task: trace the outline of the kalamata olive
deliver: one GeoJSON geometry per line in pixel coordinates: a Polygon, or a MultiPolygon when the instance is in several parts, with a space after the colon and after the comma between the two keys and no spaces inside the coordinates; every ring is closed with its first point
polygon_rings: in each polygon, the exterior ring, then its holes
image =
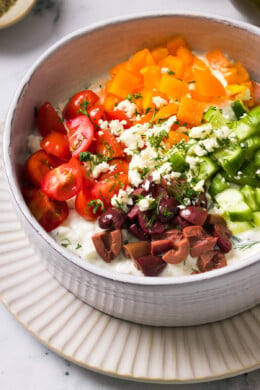
{"type": "Polygon", "coordinates": [[[201,254],[198,258],[197,263],[198,267],[201,272],[205,272],[223,267],[227,265],[227,262],[225,256],[221,251],[215,250],[211,250],[209,251],[201,254]]]}
{"type": "Polygon", "coordinates": [[[98,220],[99,227],[103,229],[120,229],[125,226],[127,219],[127,215],[121,210],[113,207],[109,207],[105,212],[101,214],[98,220]]]}
{"type": "Polygon", "coordinates": [[[146,233],[152,234],[155,233],[159,234],[164,232],[166,227],[165,225],[158,221],[156,221],[152,223],[151,222],[153,216],[152,212],[146,211],[148,212],[140,212],[139,210],[138,217],[138,222],[141,229],[142,230],[146,233]]]}
{"type": "Polygon", "coordinates": [[[164,194],[166,197],[168,194],[167,190],[161,185],[159,184],[154,184],[151,188],[152,195],[155,199],[156,198],[162,194],[164,194]]]}
{"type": "Polygon", "coordinates": [[[182,229],[188,226],[190,226],[190,223],[178,215],[179,216],[174,217],[171,221],[171,225],[178,228],[182,229]]]}
{"type": "Polygon", "coordinates": [[[134,223],[135,224],[130,225],[129,230],[133,235],[141,240],[150,241],[150,234],[144,232],[138,225],[134,223]]]}
{"type": "Polygon", "coordinates": [[[197,202],[196,201],[195,206],[200,207],[208,208],[207,207],[207,199],[206,194],[203,190],[203,192],[199,192],[201,193],[199,194],[197,202]]]}
{"type": "Polygon", "coordinates": [[[188,221],[190,223],[194,225],[200,225],[202,226],[206,220],[208,213],[206,209],[200,207],[192,206],[187,206],[186,208],[181,210],[180,212],[180,216],[184,219],[188,221]]]}
{"type": "Polygon", "coordinates": [[[135,258],[135,263],[138,269],[142,269],[141,270],[145,276],[156,276],[161,273],[164,268],[165,268],[166,264],[159,256],[148,255],[146,256],[140,257],[136,259],[135,258]]]}
{"type": "Polygon", "coordinates": [[[214,248],[217,242],[217,237],[213,237],[206,232],[200,225],[196,226],[190,226],[186,227],[183,229],[183,233],[184,237],[188,239],[191,249],[190,253],[192,257],[196,257],[214,248]]]}
{"type": "Polygon", "coordinates": [[[224,225],[220,224],[215,224],[214,227],[214,236],[218,238],[217,243],[219,247],[224,253],[228,253],[232,248],[232,243],[230,239],[232,235],[231,231],[224,225]]]}
{"type": "Polygon", "coordinates": [[[114,259],[119,255],[122,248],[122,235],[121,230],[117,229],[118,230],[109,231],[105,231],[99,232],[97,233],[92,236],[92,240],[97,252],[103,260],[107,262],[111,262],[114,259]]]}
{"type": "Polygon", "coordinates": [[[137,218],[139,212],[139,208],[136,204],[130,211],[127,215],[130,220],[133,221],[137,218]]]}
{"type": "Polygon", "coordinates": [[[165,231],[166,227],[166,225],[158,221],[156,221],[155,223],[154,221],[154,225],[153,223],[150,229],[150,233],[153,234],[161,234],[165,231]]]}
{"type": "Polygon", "coordinates": [[[171,221],[175,216],[176,215],[178,210],[177,206],[178,204],[174,197],[163,197],[162,198],[159,205],[159,220],[164,223],[171,221]]]}

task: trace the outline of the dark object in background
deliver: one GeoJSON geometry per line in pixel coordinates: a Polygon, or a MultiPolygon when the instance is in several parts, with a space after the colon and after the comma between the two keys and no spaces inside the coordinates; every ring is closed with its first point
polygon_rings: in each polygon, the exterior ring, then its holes
{"type": "Polygon", "coordinates": [[[242,13],[253,23],[258,26],[260,26],[260,0],[231,0],[231,1],[236,8],[242,13]]]}

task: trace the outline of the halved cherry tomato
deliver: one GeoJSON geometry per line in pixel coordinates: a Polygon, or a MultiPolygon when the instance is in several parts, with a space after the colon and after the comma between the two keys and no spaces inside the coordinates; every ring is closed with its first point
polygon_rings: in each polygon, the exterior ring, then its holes
{"type": "Polygon", "coordinates": [[[51,132],[45,136],[41,142],[41,146],[47,153],[59,158],[62,160],[68,161],[71,157],[71,153],[69,147],[69,143],[67,135],[59,133],[60,132],[51,132]]]}
{"type": "Polygon", "coordinates": [[[34,184],[37,188],[41,187],[41,184],[44,177],[52,168],[53,166],[50,158],[47,153],[43,150],[39,150],[31,155],[28,159],[25,165],[25,177],[34,184]]]}
{"type": "Polygon", "coordinates": [[[31,185],[27,184],[29,185],[24,185],[22,188],[22,193],[24,198],[27,203],[31,202],[31,200],[32,200],[34,196],[37,191],[37,188],[32,185],[31,185]]]}
{"type": "Polygon", "coordinates": [[[106,179],[117,174],[121,174],[122,173],[128,174],[129,163],[125,160],[121,159],[113,159],[108,162],[108,163],[112,169],[108,171],[101,174],[99,179],[102,180],[106,179]]]}
{"type": "Polygon", "coordinates": [[[92,221],[96,220],[98,216],[102,213],[104,209],[104,205],[103,204],[99,199],[93,200],[88,190],[82,189],[77,195],[75,201],[75,207],[78,214],[88,221],[92,221]]]}
{"type": "Polygon", "coordinates": [[[109,206],[111,202],[111,198],[116,194],[118,193],[120,189],[125,189],[128,183],[128,175],[123,173],[124,174],[116,174],[112,177],[107,178],[96,183],[91,190],[91,195],[92,199],[100,199],[103,203],[105,207],[109,206]]]}
{"type": "Polygon", "coordinates": [[[66,134],[66,130],[57,113],[51,103],[47,102],[40,107],[39,108],[37,112],[37,124],[39,131],[40,135],[44,137],[44,136],[53,131],[61,133],[66,134]]]}
{"type": "Polygon", "coordinates": [[[93,124],[98,125],[98,122],[102,117],[104,113],[104,110],[102,106],[98,105],[95,105],[88,110],[89,117],[92,123],[95,123],[93,124]]]}
{"type": "Polygon", "coordinates": [[[69,130],[68,137],[71,152],[73,157],[78,157],[80,152],[87,151],[93,139],[94,135],[94,127],[88,117],[84,115],[80,115],[75,118],[70,120],[66,122],[66,125],[69,130]]]}
{"type": "Polygon", "coordinates": [[[130,119],[127,116],[124,111],[120,110],[115,110],[111,111],[107,111],[105,114],[107,120],[116,120],[123,121],[127,122],[122,126],[126,129],[132,126],[130,119]]]}
{"type": "Polygon", "coordinates": [[[82,107],[82,103],[86,102],[86,106],[85,108],[87,109],[93,106],[99,99],[98,95],[93,92],[94,91],[88,90],[84,90],[77,93],[71,97],[65,108],[63,112],[63,115],[65,119],[72,119],[81,114],[80,113],[79,111],[82,107]]]}
{"type": "Polygon", "coordinates": [[[64,222],[68,215],[69,211],[66,202],[62,202],[51,199],[41,190],[39,188],[29,204],[29,208],[32,213],[37,220],[44,229],[48,232],[54,229],[64,222]]]}
{"type": "Polygon", "coordinates": [[[100,131],[96,132],[95,136],[96,140],[95,139],[94,145],[95,153],[97,154],[101,154],[106,157],[113,158],[123,157],[124,156],[124,152],[123,148],[120,143],[116,140],[115,136],[105,130],[100,131]]]}
{"type": "Polygon", "coordinates": [[[42,182],[42,190],[50,197],[56,200],[63,201],[70,199],[78,193],[82,187],[83,181],[81,173],[78,167],[78,163],[74,163],[74,159],[71,159],[69,163],[62,164],[56,168],[52,169],[44,178],[42,182]]]}

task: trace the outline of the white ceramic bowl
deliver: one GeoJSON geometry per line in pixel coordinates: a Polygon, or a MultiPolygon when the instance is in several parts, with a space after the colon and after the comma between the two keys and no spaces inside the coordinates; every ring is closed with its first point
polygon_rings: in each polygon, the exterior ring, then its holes
{"type": "Polygon", "coordinates": [[[168,12],[158,14],[140,15],[98,24],[78,31],[66,37],[49,49],[31,68],[22,82],[12,102],[6,123],[4,135],[4,162],[11,193],[19,216],[35,248],[40,254],[47,267],[60,283],[90,305],[113,316],[136,322],[153,325],[168,326],[191,325],[204,323],[222,319],[254,306],[260,302],[259,282],[260,278],[260,268],[259,255],[254,255],[237,264],[203,274],[186,276],[176,278],[168,277],[139,277],[114,273],[95,266],[72,254],[55,242],[39,225],[30,213],[23,199],[20,189],[22,167],[26,157],[26,137],[33,130],[35,123],[32,109],[48,99],[55,104],[67,98],[78,89],[104,74],[115,64],[126,59],[131,54],[137,50],[146,47],[154,47],[176,33],[184,34],[193,49],[205,51],[215,48],[219,48],[236,60],[240,60],[250,72],[253,79],[260,80],[260,54],[259,50],[260,38],[259,29],[250,25],[203,15],[191,14],[175,14],[168,12]]]}

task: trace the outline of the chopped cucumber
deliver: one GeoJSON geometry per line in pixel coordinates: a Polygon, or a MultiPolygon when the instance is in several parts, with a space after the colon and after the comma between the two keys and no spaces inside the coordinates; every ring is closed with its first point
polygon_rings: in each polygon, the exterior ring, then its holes
{"type": "Polygon", "coordinates": [[[186,163],[184,154],[179,151],[174,153],[170,156],[169,160],[172,166],[173,171],[180,172],[185,172],[183,171],[187,168],[188,164],[186,163]]]}
{"type": "Polygon", "coordinates": [[[232,109],[237,118],[238,119],[239,119],[245,115],[243,114],[247,114],[248,113],[248,109],[244,103],[240,100],[237,100],[232,103],[231,104],[232,109]]]}
{"type": "Polygon", "coordinates": [[[249,137],[254,134],[259,133],[260,129],[260,106],[258,106],[253,109],[244,117],[239,120],[234,122],[233,125],[233,130],[237,136],[240,141],[241,141],[248,138],[249,137]]]}
{"type": "Polygon", "coordinates": [[[255,166],[258,168],[260,168],[260,150],[257,150],[254,157],[255,166]]]}
{"type": "Polygon", "coordinates": [[[260,188],[255,188],[255,191],[256,201],[258,205],[258,209],[260,209],[260,188]]]}
{"type": "Polygon", "coordinates": [[[206,112],[203,117],[207,122],[211,123],[213,127],[218,128],[228,124],[228,120],[222,116],[221,110],[218,109],[214,106],[210,106],[206,112]]]}
{"type": "Polygon", "coordinates": [[[237,145],[232,145],[227,147],[226,147],[213,153],[214,156],[218,162],[226,172],[229,176],[234,176],[241,166],[243,162],[243,155],[244,155],[243,151],[241,147],[237,145]]]}
{"type": "Polygon", "coordinates": [[[205,181],[211,177],[218,169],[218,168],[217,164],[208,157],[197,157],[196,160],[197,162],[194,168],[193,167],[194,174],[198,180],[203,180],[205,181]]]}
{"type": "Polygon", "coordinates": [[[223,172],[223,175],[227,181],[228,182],[233,183],[239,185],[250,185],[254,187],[260,187],[260,180],[257,179],[254,173],[252,176],[251,174],[247,174],[243,173],[243,166],[241,169],[242,173],[238,175],[238,174],[235,176],[230,176],[223,172]]]}
{"type": "Polygon", "coordinates": [[[238,189],[234,188],[229,188],[216,195],[215,199],[219,205],[225,212],[229,217],[231,221],[251,221],[253,216],[252,211],[245,201],[242,194],[238,189]]]}
{"type": "Polygon", "coordinates": [[[229,183],[227,182],[225,178],[221,173],[217,173],[212,180],[210,185],[209,190],[211,196],[214,197],[219,193],[223,191],[229,187],[229,183]]]}
{"type": "Polygon", "coordinates": [[[234,235],[239,234],[245,231],[249,230],[253,228],[253,225],[251,223],[247,222],[233,222],[229,220],[227,222],[228,227],[232,232],[234,235]]]}
{"type": "Polygon", "coordinates": [[[256,227],[260,227],[260,211],[257,211],[253,212],[253,220],[256,227]]]}
{"type": "Polygon", "coordinates": [[[256,201],[256,193],[252,186],[246,185],[244,185],[240,190],[243,195],[246,202],[250,208],[250,209],[254,211],[259,209],[258,205],[256,201]]]}

